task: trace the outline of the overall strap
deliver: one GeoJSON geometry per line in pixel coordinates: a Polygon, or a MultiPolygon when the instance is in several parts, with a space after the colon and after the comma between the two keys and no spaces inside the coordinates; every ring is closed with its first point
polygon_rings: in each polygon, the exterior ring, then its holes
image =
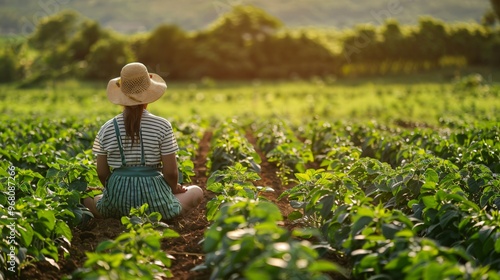
{"type": "MultiPolygon", "coordinates": [[[[120,132],[118,124],[116,118],[113,119],[113,120],[115,132],[117,139],[121,156],[122,166],[126,166],[126,162],[123,149],[123,144],[122,144],[120,132]]],[[[141,165],[144,166],[145,166],[145,161],[143,141],[142,133],[142,129],[140,129],[140,134],[141,154],[141,165]]]]}
{"type": "Polygon", "coordinates": [[[145,156],[143,142],[142,132],[142,128],[140,128],[140,136],[141,152],[141,165],[144,166],[145,166],[145,156]]]}
{"type": "Polygon", "coordinates": [[[125,166],[126,164],[126,162],[123,150],[123,146],[122,144],[120,132],[118,124],[116,118],[114,118],[113,121],[116,137],[117,139],[120,152],[122,164],[122,166],[125,166]]]}

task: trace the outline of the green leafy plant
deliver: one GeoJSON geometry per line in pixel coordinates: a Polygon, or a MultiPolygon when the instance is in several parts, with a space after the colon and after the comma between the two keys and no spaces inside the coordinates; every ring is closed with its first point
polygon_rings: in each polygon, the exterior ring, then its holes
{"type": "Polygon", "coordinates": [[[274,191],[271,187],[255,186],[253,182],[261,179],[258,174],[244,166],[240,163],[236,163],[234,166],[230,166],[223,170],[218,170],[212,173],[207,182],[207,190],[211,191],[217,194],[214,198],[207,203],[207,220],[212,220],[222,204],[229,201],[243,197],[257,200],[263,198],[259,195],[263,192],[270,192],[274,191]]]}
{"type": "Polygon", "coordinates": [[[59,184],[60,186],[70,190],[76,190],[82,192],[86,190],[89,185],[96,186],[100,184],[98,178],[95,164],[88,154],[80,154],[75,158],[68,160],[61,158],[56,158],[53,163],[48,163],[49,168],[45,176],[42,180],[46,181],[59,180],[59,184]]]}
{"type": "Polygon", "coordinates": [[[238,126],[236,120],[232,120],[221,123],[217,130],[213,134],[212,147],[209,153],[207,165],[210,173],[232,165],[239,162],[245,166],[252,169],[256,172],[260,172],[260,165],[261,160],[260,157],[253,147],[248,141],[238,126]]]}
{"type": "Polygon", "coordinates": [[[359,161],[362,151],[357,147],[352,147],[343,146],[339,147],[331,147],[326,155],[322,155],[322,160],[320,166],[329,169],[327,170],[340,171],[345,170],[350,168],[358,159],[359,161]]]}
{"type": "Polygon", "coordinates": [[[279,199],[287,196],[291,206],[296,210],[287,217],[292,220],[300,220],[310,226],[320,228],[325,221],[331,218],[332,212],[338,207],[344,204],[344,197],[348,189],[354,190],[356,184],[347,177],[341,174],[336,174],[327,172],[323,169],[309,169],[302,173],[296,173],[297,183],[294,187],[283,192],[279,197],[279,199]]]}
{"type": "Polygon", "coordinates": [[[306,168],[306,164],[314,161],[312,152],[307,145],[300,141],[295,135],[294,131],[282,120],[273,120],[271,123],[262,123],[255,133],[257,137],[257,145],[264,151],[269,162],[274,162],[278,168],[277,174],[283,184],[287,185],[290,178],[294,172],[304,172],[306,168]]]}
{"type": "Polygon", "coordinates": [[[189,121],[181,122],[173,121],[172,123],[175,136],[180,149],[177,154],[177,160],[181,181],[191,183],[191,177],[195,175],[193,161],[195,157],[206,126],[199,117],[192,117],[189,121]]]}
{"type": "Polygon", "coordinates": [[[192,160],[191,159],[192,153],[187,150],[183,149],[180,149],[177,154],[177,160],[180,179],[181,182],[191,182],[191,177],[195,175],[194,168],[194,164],[192,160]]]}
{"type": "Polygon", "coordinates": [[[275,204],[265,201],[260,201],[247,198],[239,198],[222,206],[216,215],[213,223],[205,233],[205,238],[203,242],[203,249],[207,254],[204,264],[195,269],[212,268],[211,279],[234,279],[244,277],[248,279],[287,279],[291,277],[299,277],[299,279],[328,279],[323,273],[327,271],[343,272],[342,268],[330,262],[319,260],[319,253],[311,247],[309,242],[295,240],[287,230],[276,225],[282,218],[279,208],[275,204]]]}
{"type": "Polygon", "coordinates": [[[160,279],[173,276],[169,268],[173,257],[165,253],[161,248],[161,240],[165,238],[174,238],[180,235],[172,230],[165,227],[166,225],[161,222],[161,214],[156,212],[147,215],[148,204],[146,204],[136,209],[131,209],[130,217],[124,216],[121,220],[123,225],[125,225],[128,231],[121,234],[115,239],[101,242],[97,247],[94,253],[90,252],[86,253],[88,258],[85,263],[83,268],[78,270],[73,273],[72,277],[77,279],[160,279]]]}
{"type": "Polygon", "coordinates": [[[15,259],[17,269],[21,269],[32,262],[43,260],[57,267],[60,251],[67,257],[72,238],[72,233],[69,225],[77,221],[76,213],[81,213],[85,210],[80,208],[76,211],[79,196],[78,192],[62,188],[58,184],[41,180],[42,176],[38,173],[27,170],[21,170],[15,169],[16,174],[14,177],[2,178],[0,186],[0,202],[2,206],[0,213],[2,217],[1,241],[2,247],[2,258],[7,259],[7,249],[14,245],[16,255],[15,259]],[[36,185],[32,184],[36,177],[38,180],[36,185]],[[3,207],[7,204],[11,207],[3,207]]]}
{"type": "Polygon", "coordinates": [[[295,172],[304,172],[306,168],[306,164],[313,161],[313,154],[303,143],[299,142],[294,142],[292,143],[287,143],[281,144],[277,146],[266,155],[269,162],[275,162],[278,168],[277,174],[283,184],[287,186],[289,177],[295,172]]]}

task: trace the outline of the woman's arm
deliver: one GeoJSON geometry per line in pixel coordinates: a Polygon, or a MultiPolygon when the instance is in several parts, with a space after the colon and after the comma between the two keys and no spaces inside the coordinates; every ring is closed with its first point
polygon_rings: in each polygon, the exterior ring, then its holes
{"type": "Polygon", "coordinates": [[[163,165],[162,172],[165,179],[167,183],[171,188],[173,193],[181,193],[186,191],[186,189],[181,186],[178,182],[178,170],[176,158],[176,154],[174,153],[172,154],[166,155],[162,155],[161,157],[163,165]]]}
{"type": "Polygon", "coordinates": [[[110,170],[109,166],[107,162],[107,156],[105,155],[97,155],[96,163],[97,169],[97,171],[99,179],[104,187],[107,179],[111,173],[110,170]]]}

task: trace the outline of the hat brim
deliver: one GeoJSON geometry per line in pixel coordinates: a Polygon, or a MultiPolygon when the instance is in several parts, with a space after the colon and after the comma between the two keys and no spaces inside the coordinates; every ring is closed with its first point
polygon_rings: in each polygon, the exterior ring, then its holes
{"type": "Polygon", "coordinates": [[[151,76],[151,82],[149,87],[143,92],[135,94],[131,96],[124,94],[118,84],[119,77],[112,79],[108,82],[107,91],[107,96],[110,102],[114,104],[126,106],[131,106],[143,104],[148,104],[153,102],[159,99],[165,92],[167,88],[166,83],[161,76],[153,73],[149,73],[151,76]]]}

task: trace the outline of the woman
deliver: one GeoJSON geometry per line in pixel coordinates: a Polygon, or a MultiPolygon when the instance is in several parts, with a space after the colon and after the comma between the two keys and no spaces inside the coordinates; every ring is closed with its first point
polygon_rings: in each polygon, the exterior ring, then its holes
{"type": "Polygon", "coordinates": [[[111,79],[108,84],[107,91],[108,99],[115,104],[124,106],[123,112],[105,123],[98,132],[93,147],[93,152],[97,158],[97,171],[100,181],[105,187],[102,195],[84,199],[84,205],[93,213],[94,217],[110,217],[119,218],[129,214],[130,209],[148,203],[150,212],[158,212],[162,214],[163,219],[167,220],[191,210],[199,204],[204,196],[201,188],[197,186],[181,186],[178,182],[179,177],[176,158],[178,147],[170,124],[166,119],[153,115],[146,110],[148,104],[158,100],[166,90],[167,86],[164,80],[159,76],[148,72],[146,67],[140,63],[130,63],[123,67],[119,78],[111,79]]]}

